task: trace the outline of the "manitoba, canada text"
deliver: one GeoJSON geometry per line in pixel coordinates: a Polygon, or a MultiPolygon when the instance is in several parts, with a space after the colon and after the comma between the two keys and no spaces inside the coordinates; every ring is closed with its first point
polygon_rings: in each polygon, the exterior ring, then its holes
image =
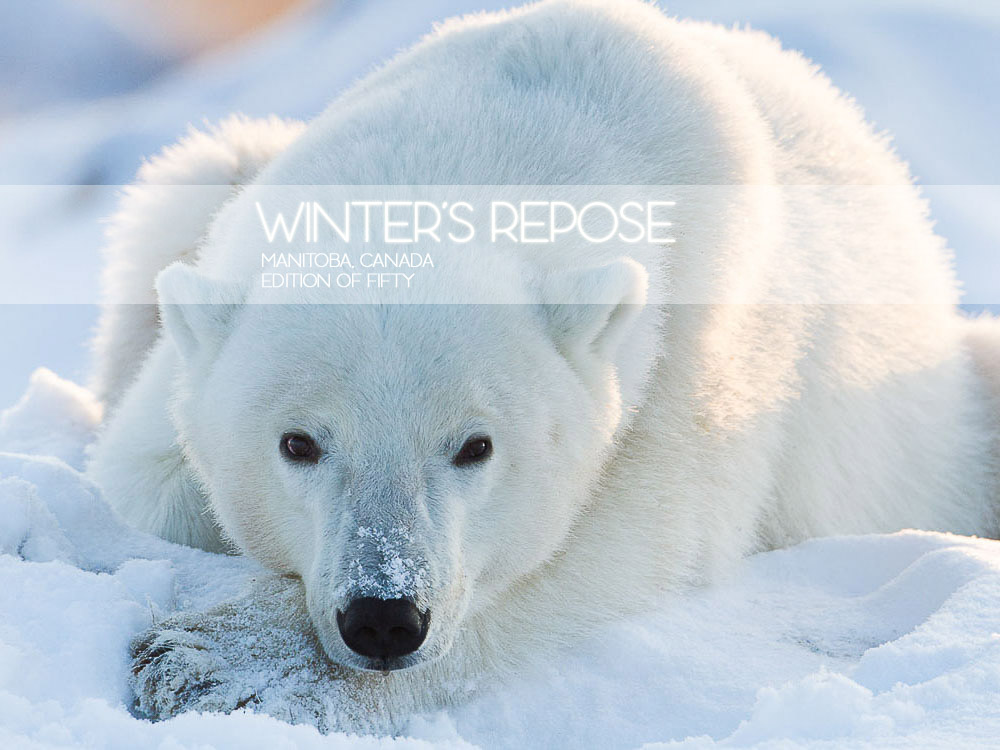
{"type": "Polygon", "coordinates": [[[482,242],[484,229],[489,242],[511,242],[523,244],[552,244],[568,235],[588,243],[616,242],[661,244],[673,242],[666,230],[672,225],[664,216],[674,201],[625,201],[617,205],[602,201],[590,201],[578,206],[568,201],[554,200],[490,201],[487,211],[479,212],[472,203],[465,201],[437,203],[425,200],[357,200],[340,202],[339,209],[313,201],[299,201],[288,210],[268,211],[258,200],[256,208],[268,243],[373,242],[388,244],[443,243],[465,244],[477,239],[482,242]]]}
{"type": "Polygon", "coordinates": [[[295,253],[261,253],[261,267],[267,269],[337,269],[338,273],[319,273],[312,271],[278,271],[263,272],[261,276],[261,288],[348,288],[362,286],[380,288],[409,288],[416,274],[405,272],[411,269],[434,268],[434,261],[429,253],[386,253],[362,252],[356,266],[348,253],[299,252],[295,253]],[[358,267],[366,271],[356,271],[358,267]]]}

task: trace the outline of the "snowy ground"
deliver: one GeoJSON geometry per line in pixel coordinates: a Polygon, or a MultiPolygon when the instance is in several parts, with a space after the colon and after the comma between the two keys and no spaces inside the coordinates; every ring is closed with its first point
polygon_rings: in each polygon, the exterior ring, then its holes
{"type": "Polygon", "coordinates": [[[0,415],[0,487],[0,747],[7,748],[321,748],[563,748],[858,747],[957,748],[995,746],[1000,732],[1000,542],[921,532],[823,539],[748,559],[730,582],[664,602],[663,610],[613,627],[571,653],[551,654],[533,672],[457,708],[412,720],[405,738],[322,736],[315,729],[248,712],[229,715],[189,714],[155,725],[129,714],[127,644],[132,636],[175,608],[199,609],[234,596],[259,569],[247,560],[194,551],[124,528],[78,471],[100,411],[88,392],[46,371],[37,372],[24,399],[0,415]]]}

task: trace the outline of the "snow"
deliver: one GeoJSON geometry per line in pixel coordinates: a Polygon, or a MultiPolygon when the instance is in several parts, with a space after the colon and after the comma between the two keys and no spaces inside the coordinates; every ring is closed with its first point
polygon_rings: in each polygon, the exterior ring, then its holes
{"type": "Polygon", "coordinates": [[[358,555],[351,561],[351,575],[342,585],[342,591],[356,591],[365,595],[388,599],[404,596],[406,592],[419,588],[428,574],[426,561],[400,556],[400,550],[408,548],[413,541],[407,528],[403,527],[392,528],[385,531],[372,527],[359,527],[357,531],[358,540],[356,544],[358,555]],[[376,549],[379,576],[374,576],[366,572],[366,560],[363,559],[367,539],[372,540],[376,549]]]}
{"type": "MultiPolygon", "coordinates": [[[[233,598],[265,573],[250,560],[209,554],[165,542],[125,527],[79,470],[100,413],[90,393],[48,371],[38,371],[20,402],[0,414],[0,747],[9,748],[430,748],[666,748],[759,747],[763,748],[976,747],[993,744],[1000,731],[1000,542],[918,531],[822,539],[748,558],[727,582],[664,600],[662,609],[614,625],[566,652],[539,655],[537,664],[511,681],[465,697],[455,707],[410,719],[404,736],[393,738],[322,734],[313,727],[243,710],[234,714],[190,713],[156,724],[133,715],[127,646],[133,637],[177,609],[193,613],[233,598]]],[[[252,680],[262,668],[249,662],[232,665],[252,680]]],[[[281,695],[263,705],[278,713],[281,695]]]]}

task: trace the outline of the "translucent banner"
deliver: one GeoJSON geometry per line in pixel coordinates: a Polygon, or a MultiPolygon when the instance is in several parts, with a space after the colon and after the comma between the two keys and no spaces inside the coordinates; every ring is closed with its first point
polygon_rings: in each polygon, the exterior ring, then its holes
{"type": "Polygon", "coordinates": [[[247,304],[460,304],[605,303],[612,297],[606,284],[561,281],[569,273],[624,264],[641,275],[638,302],[657,304],[992,304],[1000,302],[1000,220],[998,185],[930,186],[924,191],[944,213],[962,243],[937,236],[926,201],[912,185],[739,185],[373,186],[252,184],[248,185],[0,186],[0,302],[19,304],[155,304],[155,278],[170,263],[185,262],[207,279],[225,282],[247,304]],[[960,281],[975,291],[963,298],[960,281]]]}

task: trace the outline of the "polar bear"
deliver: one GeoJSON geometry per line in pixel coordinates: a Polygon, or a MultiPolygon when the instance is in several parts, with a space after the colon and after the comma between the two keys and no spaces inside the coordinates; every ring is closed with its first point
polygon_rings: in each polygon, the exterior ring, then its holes
{"type": "Polygon", "coordinates": [[[481,678],[491,680],[673,591],[721,576],[741,556],[819,535],[891,531],[911,527],[990,535],[997,533],[1000,340],[995,322],[962,319],[949,256],[905,167],[852,103],[806,61],[763,34],[671,19],[646,3],[548,0],[518,10],[452,20],[347,91],[311,123],[233,119],[206,133],[193,133],[144,166],[115,217],[109,246],[95,385],[109,413],[88,469],[111,503],[134,525],[179,543],[250,555],[281,575],[237,603],[168,621],[136,641],[134,670],[140,708],[156,718],[190,708],[229,709],[281,693],[280,683],[249,689],[231,669],[248,658],[240,633],[272,633],[274,652],[313,676],[283,710],[332,727],[380,725],[413,710],[443,705],[481,678]],[[464,186],[477,196],[489,185],[622,186],[676,186],[670,243],[566,243],[551,247],[486,242],[449,254],[419,288],[390,301],[361,289],[330,305],[305,289],[286,289],[276,298],[259,281],[262,240],[253,216],[267,187],[324,185],[464,186]]]}

